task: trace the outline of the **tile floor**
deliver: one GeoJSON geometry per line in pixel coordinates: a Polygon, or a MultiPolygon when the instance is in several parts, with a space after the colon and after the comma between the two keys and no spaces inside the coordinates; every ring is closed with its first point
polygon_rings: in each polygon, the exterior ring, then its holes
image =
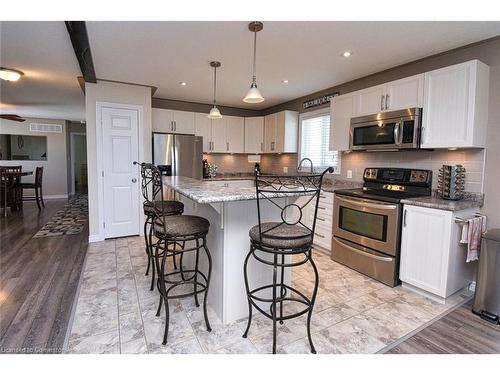
{"type": "MultiPolygon", "coordinates": [[[[248,339],[241,338],[247,322],[245,318],[228,325],[222,325],[213,311],[209,308],[209,317],[213,331],[206,332],[201,308],[196,308],[192,297],[171,302],[171,316],[168,345],[161,345],[164,327],[164,314],[155,317],[158,301],[158,291],[149,291],[150,277],[144,275],[147,263],[142,237],[131,237],[90,244],[82,282],[66,351],[72,353],[267,353],[272,350],[272,322],[255,312],[248,339]]],[[[312,337],[318,353],[376,353],[470,297],[468,293],[458,293],[444,306],[400,287],[392,289],[333,261],[317,251],[315,257],[320,273],[320,286],[312,320],[312,337]]],[[[306,334],[305,315],[278,325],[278,353],[310,353],[306,334]]],[[[311,268],[302,267],[293,271],[292,277],[294,286],[301,290],[312,290],[311,268]]]]}

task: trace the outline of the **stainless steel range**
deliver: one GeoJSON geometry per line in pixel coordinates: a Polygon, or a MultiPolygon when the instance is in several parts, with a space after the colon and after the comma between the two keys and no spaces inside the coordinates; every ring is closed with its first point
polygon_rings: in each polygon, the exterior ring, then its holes
{"type": "Polygon", "coordinates": [[[335,190],[332,259],[390,286],[395,286],[399,284],[399,263],[402,217],[402,199],[431,195],[432,177],[432,171],[428,170],[393,168],[366,168],[364,172],[364,186],[358,189],[335,190]]]}

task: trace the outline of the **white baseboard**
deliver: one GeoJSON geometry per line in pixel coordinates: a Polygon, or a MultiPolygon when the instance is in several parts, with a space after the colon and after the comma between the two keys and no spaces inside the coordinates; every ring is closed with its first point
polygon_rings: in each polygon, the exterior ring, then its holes
{"type": "MultiPolygon", "coordinates": [[[[44,200],[59,199],[66,199],[68,198],[68,194],[62,194],[58,195],[44,195],[43,198],[44,200]]],[[[30,198],[35,199],[35,196],[24,196],[24,198],[30,198]]]]}
{"type": "Polygon", "coordinates": [[[96,235],[89,235],[88,240],[89,243],[96,242],[104,241],[104,238],[100,237],[102,236],[98,234],[96,235]]]}

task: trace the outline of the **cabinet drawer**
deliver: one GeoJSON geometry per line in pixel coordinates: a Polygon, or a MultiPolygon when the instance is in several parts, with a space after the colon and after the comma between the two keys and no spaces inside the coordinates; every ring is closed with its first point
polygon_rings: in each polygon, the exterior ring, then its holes
{"type": "Polygon", "coordinates": [[[320,196],[320,204],[328,204],[333,205],[333,193],[332,193],[321,191],[320,196]]]}
{"type": "Polygon", "coordinates": [[[331,229],[325,227],[317,224],[316,226],[314,240],[314,244],[316,244],[326,249],[330,250],[331,248],[331,242],[332,234],[331,229]]]}

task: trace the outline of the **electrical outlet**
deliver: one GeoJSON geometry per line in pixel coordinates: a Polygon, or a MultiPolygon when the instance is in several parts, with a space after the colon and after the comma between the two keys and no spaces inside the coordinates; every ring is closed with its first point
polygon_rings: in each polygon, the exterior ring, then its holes
{"type": "Polygon", "coordinates": [[[283,167],[283,173],[288,173],[288,167],[284,166],[286,167],[283,167]]]}
{"type": "Polygon", "coordinates": [[[347,177],[348,179],[352,179],[353,174],[352,171],[353,170],[347,170],[347,177]]]}

